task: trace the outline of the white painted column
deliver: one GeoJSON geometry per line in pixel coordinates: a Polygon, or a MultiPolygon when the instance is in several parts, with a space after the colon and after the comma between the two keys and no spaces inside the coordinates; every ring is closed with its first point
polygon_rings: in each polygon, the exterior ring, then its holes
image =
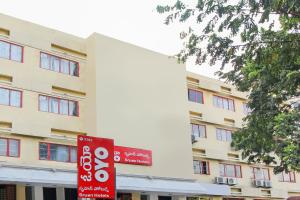
{"type": "Polygon", "coordinates": [[[65,200],[65,192],[63,187],[58,187],[57,186],[56,191],[57,200],[65,200]]]}
{"type": "Polygon", "coordinates": [[[43,200],[43,187],[41,186],[33,186],[33,192],[32,197],[33,195],[33,200],[43,200]]]}
{"type": "Polygon", "coordinates": [[[150,193],[149,198],[149,200],[158,200],[158,195],[154,193],[150,193]]]}

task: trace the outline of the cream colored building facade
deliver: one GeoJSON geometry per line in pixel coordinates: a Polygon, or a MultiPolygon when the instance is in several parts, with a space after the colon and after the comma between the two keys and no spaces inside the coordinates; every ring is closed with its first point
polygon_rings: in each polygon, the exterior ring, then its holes
{"type": "Polygon", "coordinates": [[[22,200],[75,199],[76,187],[76,137],[81,134],[114,139],[116,145],[152,150],[152,166],[116,164],[118,199],[138,199],[161,200],[194,198],[217,199],[225,198],[260,199],[282,199],[300,194],[300,174],[295,174],[294,181],[280,182],[270,169],[271,188],[257,187],[253,185],[251,166],[240,160],[239,153],[231,151],[229,141],[219,141],[216,136],[216,128],[230,130],[234,130],[241,127],[243,115],[243,104],[246,100],[245,94],[236,91],[233,87],[212,79],[186,72],[185,67],[167,56],[151,51],[95,33],[85,39],[0,14],[0,200],[22,200]],[[235,185],[219,184],[215,182],[215,177],[220,177],[220,163],[241,165],[242,178],[237,178],[235,185]],[[234,99],[234,111],[228,110],[214,106],[214,95],[234,99]],[[191,141],[191,122],[196,128],[192,133],[197,136],[191,141]],[[196,163],[205,163],[201,165],[200,174],[196,163]],[[200,128],[205,126],[205,138],[200,128]],[[199,97],[202,93],[203,101],[199,103],[199,97]]]}

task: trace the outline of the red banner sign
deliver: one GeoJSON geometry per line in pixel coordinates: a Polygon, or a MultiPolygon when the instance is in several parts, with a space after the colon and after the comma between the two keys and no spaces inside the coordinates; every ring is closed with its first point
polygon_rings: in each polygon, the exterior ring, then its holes
{"type": "Polygon", "coordinates": [[[144,165],[151,166],[152,164],[152,151],[148,150],[134,148],[118,146],[115,146],[114,151],[114,161],[117,163],[121,163],[137,165],[144,165]]]}
{"type": "Polygon", "coordinates": [[[85,136],[78,136],[77,140],[78,144],[78,164],[77,162],[78,170],[78,198],[100,198],[113,199],[115,194],[115,188],[114,165],[114,144],[113,140],[109,139],[100,138],[85,136]]]}

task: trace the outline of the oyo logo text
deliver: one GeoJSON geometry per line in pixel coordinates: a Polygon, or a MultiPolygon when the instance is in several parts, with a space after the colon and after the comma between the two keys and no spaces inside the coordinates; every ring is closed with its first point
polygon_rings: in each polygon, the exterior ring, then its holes
{"type": "Polygon", "coordinates": [[[107,159],[109,155],[107,149],[102,147],[98,147],[94,152],[95,156],[95,175],[94,173],[95,179],[99,182],[105,182],[109,179],[109,175],[107,171],[103,168],[108,168],[108,164],[107,162],[103,162],[103,160],[107,159]]]}

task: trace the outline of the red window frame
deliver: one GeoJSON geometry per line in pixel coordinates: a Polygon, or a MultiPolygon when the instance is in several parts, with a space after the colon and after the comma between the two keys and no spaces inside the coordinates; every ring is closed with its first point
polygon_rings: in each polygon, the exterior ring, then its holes
{"type": "Polygon", "coordinates": [[[206,163],[207,169],[207,173],[205,173],[207,174],[203,173],[203,171],[200,171],[200,173],[195,173],[195,172],[194,170],[194,174],[209,175],[210,175],[210,168],[209,161],[197,160],[193,160],[194,163],[195,161],[200,163],[201,167],[202,170],[204,165],[203,163],[206,163]]]}
{"type": "MultiPolygon", "coordinates": [[[[7,60],[16,61],[14,62],[24,63],[24,47],[18,44],[11,42],[3,40],[0,40],[2,42],[9,44],[9,59],[7,60]],[[12,60],[11,57],[11,45],[13,45],[21,47],[22,51],[21,49],[22,53],[21,52],[22,56],[21,54],[21,60],[20,62],[15,60],[12,60]]],[[[4,59],[5,59],[7,58],[2,58],[4,59]]],[[[3,57],[0,57],[1,58],[3,57]]]]}
{"type": "Polygon", "coordinates": [[[68,147],[68,161],[65,161],[66,163],[75,163],[77,162],[77,158],[74,162],[71,162],[71,148],[73,147],[77,148],[77,146],[70,145],[60,144],[55,143],[43,142],[39,142],[39,149],[38,147],[39,153],[39,160],[51,161],[60,162],[64,162],[64,161],[52,160],[50,158],[51,155],[49,154],[51,154],[50,147],[51,144],[60,146],[64,146],[68,147]],[[40,152],[40,145],[42,144],[46,144],[47,146],[47,159],[41,159],[40,152]]]}
{"type": "Polygon", "coordinates": [[[47,112],[61,115],[72,116],[79,117],[79,102],[74,100],[72,100],[56,97],[45,95],[40,94],[38,97],[39,105],[39,111],[43,112],[47,112]],[[50,109],[50,98],[53,98],[58,100],[58,113],[51,112],[49,111],[50,109]],[[47,97],[48,105],[48,111],[41,111],[40,108],[40,98],[41,96],[46,97],[47,97]],[[68,114],[61,114],[60,111],[60,101],[63,100],[68,101],[68,114]],[[76,104],[77,110],[77,115],[70,115],[69,108],[69,102],[74,102],[76,104]]]}
{"type": "MultiPolygon", "coordinates": [[[[204,137],[199,137],[202,138],[207,138],[206,127],[206,125],[194,123],[190,123],[191,125],[191,129],[193,125],[195,125],[199,127],[199,126],[203,126],[204,128],[204,137]]],[[[193,136],[193,131],[192,134],[193,136]]],[[[198,129],[199,131],[199,128],[198,129]]],[[[193,130],[193,129],[192,128],[192,130],[193,130]]]]}
{"type": "MultiPolygon", "coordinates": [[[[229,141],[227,139],[227,132],[226,135],[226,140],[222,140],[224,139],[221,140],[218,140],[217,134],[217,130],[219,129],[220,130],[230,131],[231,133],[231,138],[232,140],[233,131],[228,129],[221,128],[216,128],[216,139],[219,141],[230,142],[233,140],[229,141]]],[[[222,136],[222,138],[223,138],[223,137],[222,136]]]]}
{"type": "Polygon", "coordinates": [[[0,137],[0,139],[2,139],[6,140],[7,145],[6,149],[7,147],[6,151],[6,155],[3,156],[9,157],[20,158],[20,149],[21,143],[20,139],[10,138],[8,138],[0,137]],[[10,146],[9,143],[10,140],[13,140],[18,141],[18,154],[17,156],[13,156],[9,155],[10,146]]]}
{"type": "MultiPolygon", "coordinates": [[[[50,69],[51,68],[47,69],[43,68],[42,65],[41,58],[42,54],[45,54],[51,57],[55,57],[55,58],[59,59],[59,72],[57,73],[60,73],[71,76],[75,77],[79,77],[80,75],[80,66],[78,61],[76,61],[65,58],[51,54],[44,52],[40,52],[40,68],[43,69],[52,71],[56,72],[58,72],[50,69]],[[61,60],[65,60],[69,61],[69,67],[68,65],[69,70],[69,74],[63,73],[61,69],[61,60]],[[70,62],[72,62],[76,63],[78,67],[77,71],[78,75],[71,75],[70,72],[71,72],[70,69],[70,62]]],[[[51,65],[51,58],[49,61],[49,68],[51,65]]]]}
{"type": "Polygon", "coordinates": [[[0,88],[5,89],[9,91],[9,104],[8,105],[2,104],[0,104],[0,105],[9,106],[13,107],[22,108],[23,104],[22,105],[23,101],[23,91],[13,89],[2,87],[0,87],[0,88]],[[11,91],[21,92],[20,93],[20,107],[11,105],[11,91]]]}
{"type": "MultiPolygon", "coordinates": [[[[235,112],[235,103],[234,99],[221,96],[217,95],[213,95],[213,99],[215,97],[223,99],[222,100],[222,107],[215,106],[215,107],[220,108],[231,111],[235,112]],[[229,107],[229,100],[232,100],[233,104],[233,110],[230,110],[229,107]],[[224,105],[223,101],[226,100],[228,101],[228,109],[224,107],[224,105]]],[[[214,102],[214,99],[213,100],[214,102]]]]}
{"type": "Polygon", "coordinates": [[[271,176],[270,178],[270,172],[269,168],[254,167],[253,167],[251,167],[252,169],[253,179],[256,180],[255,174],[254,170],[257,169],[267,169],[268,171],[268,178],[267,179],[263,178],[265,179],[259,179],[262,180],[270,180],[271,176]]]}
{"type": "Polygon", "coordinates": [[[197,90],[189,88],[188,89],[188,100],[196,103],[204,104],[204,95],[202,91],[197,90]],[[191,91],[198,93],[201,93],[202,97],[201,98],[201,102],[199,102],[195,99],[190,99],[190,94],[189,96],[190,92],[191,91]]]}
{"type": "Polygon", "coordinates": [[[224,167],[224,173],[223,177],[229,177],[238,178],[242,178],[242,169],[241,165],[233,164],[219,163],[219,165],[223,165],[224,167]],[[234,172],[235,176],[229,176],[226,174],[227,170],[226,171],[226,166],[234,166],[234,172]],[[236,168],[239,167],[240,169],[240,177],[237,176],[237,172],[236,168]]]}
{"type": "Polygon", "coordinates": [[[286,181],[284,178],[284,174],[283,173],[285,172],[281,172],[280,176],[281,174],[281,177],[279,181],[282,182],[296,183],[296,179],[295,172],[288,172],[289,176],[289,181],[286,181]],[[293,179],[292,181],[292,177],[293,175],[293,179]]]}

